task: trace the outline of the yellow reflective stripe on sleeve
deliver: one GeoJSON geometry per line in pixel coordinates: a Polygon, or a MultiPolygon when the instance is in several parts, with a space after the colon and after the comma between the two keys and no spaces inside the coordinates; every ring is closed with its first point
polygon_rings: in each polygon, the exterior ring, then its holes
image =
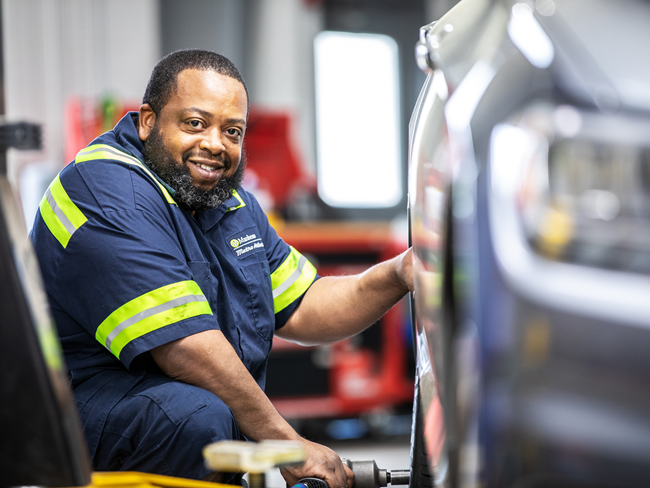
{"type": "Polygon", "coordinates": [[[58,174],[46,191],[40,203],[39,207],[43,220],[50,231],[65,249],[71,237],[87,220],[85,216],[73,202],[61,184],[59,175],[58,174]]]}
{"type": "Polygon", "coordinates": [[[292,247],[289,255],[279,268],[272,273],[271,278],[273,292],[274,306],[275,313],[280,312],[304,293],[312,283],[316,275],[316,269],[308,260],[292,247]]]}
{"type": "Polygon", "coordinates": [[[134,299],[117,309],[102,322],[96,332],[96,339],[109,350],[119,359],[122,350],[130,342],[151,332],[171,324],[200,315],[213,315],[210,306],[205,296],[196,282],[189,280],[164,286],[149,292],[134,299]]]}
{"type": "Polygon", "coordinates": [[[235,189],[232,190],[232,195],[239,201],[239,205],[228,208],[227,212],[232,211],[246,206],[246,205],[244,201],[235,189]]]}
{"type": "Polygon", "coordinates": [[[138,159],[111,146],[103,144],[97,144],[86,147],[78,153],[75,159],[75,164],[94,160],[105,159],[118,161],[140,167],[159,187],[168,203],[176,205],[176,203],[165,186],[152,174],[151,170],[138,159]]]}

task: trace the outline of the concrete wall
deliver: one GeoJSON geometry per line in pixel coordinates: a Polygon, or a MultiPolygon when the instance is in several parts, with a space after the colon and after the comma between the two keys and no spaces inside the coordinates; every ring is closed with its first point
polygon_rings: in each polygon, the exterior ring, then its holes
{"type": "Polygon", "coordinates": [[[26,219],[30,224],[46,185],[64,164],[64,105],[69,96],[98,97],[110,93],[124,100],[140,100],[151,70],[160,55],[158,0],[2,0],[6,114],[8,120],[25,120],[44,124],[44,150],[26,152],[10,151],[8,165],[9,178],[22,195],[26,219]]]}
{"type": "Polygon", "coordinates": [[[251,97],[254,104],[263,108],[286,110],[294,116],[294,139],[298,144],[297,149],[302,158],[307,170],[315,173],[315,139],[313,42],[314,36],[324,28],[324,15],[321,8],[307,5],[303,0],[254,0],[253,4],[257,14],[251,18],[255,33],[250,51],[251,97]]]}
{"type": "Polygon", "coordinates": [[[162,55],[170,53],[179,49],[196,48],[211,50],[227,56],[243,72],[245,53],[246,37],[249,33],[245,19],[247,4],[247,0],[193,0],[189,1],[169,0],[160,0],[160,8],[162,55]]]}
{"type": "MultiPolygon", "coordinates": [[[[123,100],[140,101],[152,67],[163,55],[180,48],[199,47],[221,52],[233,60],[247,80],[253,106],[288,111],[294,115],[294,133],[298,151],[307,169],[315,172],[315,141],[313,63],[313,37],[326,26],[322,4],[300,0],[2,0],[6,113],[8,119],[33,121],[44,125],[44,147],[43,151],[19,152],[11,151],[9,157],[9,177],[22,194],[27,221],[31,222],[46,185],[64,164],[64,105],[69,96],[98,97],[110,93],[123,100]]],[[[427,0],[427,22],[439,17],[455,4],[456,0],[427,0]]]]}
{"type": "Polygon", "coordinates": [[[293,129],[299,152],[307,168],[315,172],[315,147],[313,75],[313,37],[323,28],[323,17],[321,8],[309,6],[302,0],[191,0],[191,8],[187,8],[188,3],[177,0],[161,0],[162,49],[164,54],[183,48],[200,48],[214,50],[230,58],[241,71],[249,88],[251,105],[259,108],[288,111],[294,116],[295,123],[293,129]]]}

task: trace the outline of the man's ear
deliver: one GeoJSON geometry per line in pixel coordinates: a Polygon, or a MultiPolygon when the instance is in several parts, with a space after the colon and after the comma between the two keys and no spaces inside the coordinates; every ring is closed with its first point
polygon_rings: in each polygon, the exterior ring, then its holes
{"type": "Polygon", "coordinates": [[[139,138],[143,141],[147,140],[154,126],[156,119],[156,115],[155,113],[149,104],[142,104],[139,110],[138,126],[138,130],[139,138]]]}

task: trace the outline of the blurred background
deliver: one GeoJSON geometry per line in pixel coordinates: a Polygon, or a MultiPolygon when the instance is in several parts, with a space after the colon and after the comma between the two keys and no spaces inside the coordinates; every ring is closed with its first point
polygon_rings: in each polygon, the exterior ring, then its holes
{"type": "MultiPolygon", "coordinates": [[[[428,84],[414,125],[412,206],[420,349],[422,419],[417,446],[439,470],[433,474],[473,486],[507,484],[523,478],[521,486],[632,486],[648,486],[650,416],[647,295],[649,199],[650,177],[648,64],[643,62],[650,14],[647,0],[537,0],[514,6],[509,18],[500,1],[466,0],[455,17],[430,29],[419,58],[445,54],[447,65],[428,84]],[[442,116],[472,114],[472,139],[448,132],[442,116]],[[482,93],[470,110],[460,83],[480,81],[482,93]],[[495,71],[473,70],[477,55],[495,71]],[[546,65],[532,55],[548,45],[546,65]],[[441,29],[455,36],[439,44],[441,29]],[[455,163],[460,176],[451,184],[455,163]]],[[[2,45],[0,113],[9,121],[31,121],[43,125],[43,150],[9,152],[8,176],[20,199],[28,230],[49,181],[93,138],[112,127],[128,110],[137,110],[151,70],[162,56],[181,48],[205,48],[225,54],[240,68],[249,88],[251,105],[245,143],[248,165],[244,187],[255,194],[280,236],[310,258],[322,275],[357,273],[406,249],[407,140],[409,120],[425,77],[413,58],[420,27],[440,18],[456,0],[1,0],[2,45]]],[[[403,301],[357,338],[326,347],[303,348],[275,339],[268,368],[267,393],[280,412],[305,436],[328,445],[346,458],[375,460],[382,469],[407,469],[409,460],[414,364],[409,305],[403,301]]],[[[268,486],[285,485],[276,470],[268,486]]],[[[7,316],[12,309],[10,295],[0,294],[11,305],[0,307],[7,316]]]]}
{"type": "Polygon", "coordinates": [[[2,0],[6,116],[44,124],[44,151],[10,154],[9,176],[20,192],[29,228],[42,193],[53,176],[94,136],[111,127],[125,111],[138,108],[151,70],[160,57],[181,48],[205,48],[224,54],[240,68],[251,94],[251,118],[247,142],[251,171],[247,187],[257,191],[266,208],[289,220],[338,220],[343,219],[388,220],[404,214],[406,198],[406,136],[408,120],[425,77],[414,62],[413,50],[420,26],[439,17],[454,4],[454,0],[53,0],[2,0]]]}
{"type": "MultiPolygon", "coordinates": [[[[21,120],[43,124],[43,149],[39,151],[8,151],[8,176],[21,201],[28,230],[50,180],[93,138],[112,127],[128,110],[137,110],[153,65],[164,55],[182,48],[204,48],[224,54],[239,67],[249,87],[251,108],[246,140],[248,171],[244,186],[256,195],[280,236],[309,256],[322,275],[359,272],[406,249],[407,123],[425,77],[415,64],[413,52],[420,27],[440,17],[457,2],[447,0],[2,0],[2,31],[4,79],[4,111],[7,121],[21,120]]],[[[360,337],[326,348],[298,348],[276,339],[269,365],[267,392],[281,412],[306,436],[334,446],[341,454],[356,459],[376,459],[381,468],[408,468],[413,378],[413,356],[408,307],[402,302],[360,337]]]]}

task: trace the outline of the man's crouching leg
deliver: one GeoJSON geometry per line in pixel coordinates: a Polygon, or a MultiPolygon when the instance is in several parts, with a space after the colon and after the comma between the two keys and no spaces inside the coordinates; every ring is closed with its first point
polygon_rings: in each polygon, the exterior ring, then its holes
{"type": "MultiPolygon", "coordinates": [[[[217,396],[203,389],[177,381],[161,375],[149,374],[137,385],[112,409],[107,418],[93,460],[94,468],[99,471],[138,471],[201,480],[212,475],[205,466],[201,451],[205,445],[222,440],[243,440],[231,411],[217,396]]],[[[218,479],[223,482],[237,483],[237,479],[218,479]]]]}

